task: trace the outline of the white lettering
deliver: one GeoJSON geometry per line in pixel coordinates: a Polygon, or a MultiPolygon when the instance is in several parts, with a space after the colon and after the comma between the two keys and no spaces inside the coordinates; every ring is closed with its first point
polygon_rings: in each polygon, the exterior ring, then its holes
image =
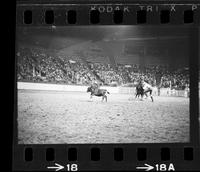
{"type": "Polygon", "coordinates": [[[101,12],[101,13],[105,11],[105,7],[101,6],[99,7],[98,8],[99,12],[101,12]]]}
{"type": "Polygon", "coordinates": [[[175,9],[175,5],[171,5],[171,11],[177,11],[175,9]]]}
{"type": "Polygon", "coordinates": [[[156,6],[156,11],[158,11],[158,6],[156,6]]]}
{"type": "Polygon", "coordinates": [[[96,8],[97,7],[93,6],[92,5],[91,10],[96,10],[96,8]]]}
{"type": "Polygon", "coordinates": [[[117,6],[116,5],[115,10],[120,10],[119,6],[117,6]]]}
{"type": "Polygon", "coordinates": [[[168,169],[168,171],[172,171],[170,170],[174,171],[175,171],[175,170],[174,166],[171,162],[168,169]]]}
{"type": "Polygon", "coordinates": [[[129,12],[128,6],[124,7],[124,11],[123,9],[124,12],[129,12]]]}
{"type": "Polygon", "coordinates": [[[106,8],[107,12],[112,12],[113,10],[114,9],[110,6],[106,6],[108,7],[106,8]]]}
{"type": "Polygon", "coordinates": [[[152,13],[153,8],[152,10],[152,6],[147,6],[147,11],[151,11],[152,13]]]}
{"type": "Polygon", "coordinates": [[[196,10],[197,9],[197,5],[192,5],[192,11],[196,10]]]}
{"type": "Polygon", "coordinates": [[[144,10],[142,9],[146,6],[139,6],[141,10],[144,10]]]}

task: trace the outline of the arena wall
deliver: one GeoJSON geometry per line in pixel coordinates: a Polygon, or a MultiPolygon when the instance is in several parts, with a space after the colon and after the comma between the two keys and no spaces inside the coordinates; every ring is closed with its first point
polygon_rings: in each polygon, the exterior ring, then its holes
{"type": "MultiPolygon", "coordinates": [[[[69,91],[82,92],[86,92],[88,86],[69,85],[60,84],[56,84],[38,83],[22,82],[18,82],[17,84],[17,88],[19,89],[26,90],[43,90],[50,91],[48,90],[57,91],[69,91]]],[[[129,94],[135,94],[135,88],[131,87],[115,87],[104,86],[100,87],[103,89],[107,89],[110,93],[114,93],[129,94]]],[[[171,90],[167,88],[164,88],[160,89],[160,96],[173,96],[178,97],[176,96],[183,97],[189,97],[189,93],[183,90],[178,91],[176,90],[171,90]]],[[[158,95],[158,90],[155,86],[153,89],[153,95],[158,95]]]]}
{"type": "MultiPolygon", "coordinates": [[[[88,87],[88,86],[69,85],[59,84],[54,84],[38,83],[21,82],[19,82],[17,83],[17,87],[18,89],[29,90],[45,90],[49,91],[47,90],[56,91],[71,91],[82,92],[86,92],[86,91],[88,87]]],[[[105,89],[106,89],[111,93],[119,93],[119,88],[117,87],[104,87],[106,86],[100,88],[105,89]]]]}

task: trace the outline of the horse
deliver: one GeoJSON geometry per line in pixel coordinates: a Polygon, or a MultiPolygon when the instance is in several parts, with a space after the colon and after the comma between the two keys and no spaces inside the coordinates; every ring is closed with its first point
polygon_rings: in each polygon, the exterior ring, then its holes
{"type": "Polygon", "coordinates": [[[102,103],[104,99],[105,99],[107,103],[107,94],[111,94],[105,89],[101,89],[93,87],[95,86],[91,86],[87,88],[87,92],[91,92],[90,97],[91,100],[92,96],[96,96],[101,97],[102,95],[102,103]]]}
{"type": "Polygon", "coordinates": [[[139,83],[136,87],[136,91],[135,98],[137,98],[138,96],[138,99],[140,95],[142,98],[144,94],[144,90],[141,84],[139,83]]]}
{"type": "Polygon", "coordinates": [[[136,87],[136,93],[135,98],[139,97],[137,98],[139,98],[140,95],[142,100],[144,95],[145,95],[147,99],[148,96],[147,93],[150,93],[150,96],[153,103],[152,88],[153,87],[149,84],[145,82],[139,82],[136,87]]]}

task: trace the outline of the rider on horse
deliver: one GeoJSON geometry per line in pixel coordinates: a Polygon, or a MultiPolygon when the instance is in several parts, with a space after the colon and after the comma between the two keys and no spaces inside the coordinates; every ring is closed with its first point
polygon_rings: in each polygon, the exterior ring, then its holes
{"type": "Polygon", "coordinates": [[[94,88],[95,88],[96,93],[98,91],[100,87],[97,81],[96,80],[90,85],[94,88]]]}
{"type": "Polygon", "coordinates": [[[136,93],[135,97],[136,99],[138,96],[138,99],[140,94],[142,98],[143,97],[144,91],[142,83],[142,81],[140,80],[137,85],[136,88],[136,93]]]}
{"type": "Polygon", "coordinates": [[[95,96],[102,97],[102,101],[105,99],[107,103],[107,94],[111,94],[105,89],[99,89],[99,84],[97,82],[93,82],[95,83],[92,83],[90,87],[87,88],[87,92],[91,92],[90,98],[92,98],[92,96],[95,96]]]}
{"type": "Polygon", "coordinates": [[[145,95],[147,99],[147,96],[148,98],[147,93],[150,93],[150,96],[153,103],[152,90],[153,92],[153,87],[151,85],[144,81],[144,77],[141,77],[136,87],[136,94],[135,98],[139,97],[140,94],[141,96],[141,100],[142,100],[144,95],[145,95]]]}
{"type": "Polygon", "coordinates": [[[153,92],[153,87],[149,84],[143,80],[142,81],[142,85],[144,90],[144,94],[147,96],[148,91],[150,94],[150,96],[153,103],[152,90],[153,92]]]}

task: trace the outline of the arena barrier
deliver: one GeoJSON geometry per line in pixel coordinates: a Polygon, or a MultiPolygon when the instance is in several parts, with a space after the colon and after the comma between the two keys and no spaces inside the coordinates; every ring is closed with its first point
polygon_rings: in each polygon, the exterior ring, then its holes
{"type": "MultiPolygon", "coordinates": [[[[135,87],[119,87],[119,93],[126,94],[135,94],[136,90],[135,87]]],[[[158,95],[157,87],[154,87],[153,90],[152,95],[158,95]]]]}
{"type": "MultiPolygon", "coordinates": [[[[44,90],[49,91],[47,90],[52,91],[71,91],[82,92],[86,92],[88,87],[88,86],[71,85],[57,84],[38,83],[23,82],[19,82],[17,83],[17,87],[18,89],[27,90],[44,90]]],[[[105,89],[106,89],[111,93],[119,93],[119,87],[109,87],[103,86],[100,88],[105,89]]]]}
{"type": "Polygon", "coordinates": [[[189,97],[189,91],[181,90],[174,90],[176,89],[171,90],[168,88],[164,88],[160,89],[160,96],[165,96],[180,97],[189,97]]]}
{"type": "MultiPolygon", "coordinates": [[[[23,82],[19,82],[17,83],[17,87],[18,89],[27,90],[44,90],[49,91],[47,90],[56,91],[69,91],[82,92],[86,92],[88,86],[71,85],[57,84],[38,83],[23,82]]],[[[167,88],[163,88],[161,89],[160,90],[160,96],[165,96],[184,97],[189,97],[189,93],[188,91],[180,90],[171,90],[167,88]]],[[[114,93],[129,94],[135,94],[135,88],[133,87],[117,87],[104,86],[100,87],[103,89],[107,89],[110,93],[114,93]]],[[[155,86],[153,89],[153,96],[158,95],[158,90],[155,86]]]]}

